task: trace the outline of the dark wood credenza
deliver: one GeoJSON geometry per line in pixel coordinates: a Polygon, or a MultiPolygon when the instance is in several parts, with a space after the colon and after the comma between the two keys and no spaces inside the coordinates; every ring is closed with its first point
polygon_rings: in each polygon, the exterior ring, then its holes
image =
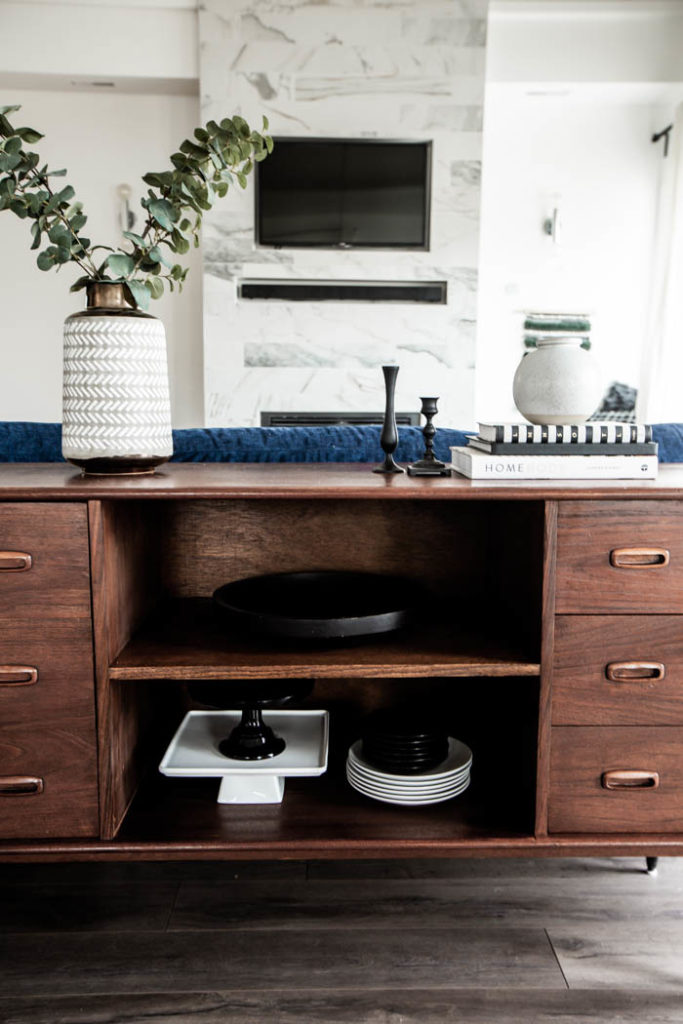
{"type": "Polygon", "coordinates": [[[179,464],[165,467],[153,477],[82,479],[70,466],[5,465],[0,470],[0,860],[25,860],[658,854],[683,854],[683,466],[663,466],[656,482],[475,483],[465,479],[378,478],[367,466],[179,464]],[[289,779],[283,805],[229,806],[216,804],[217,781],[163,779],[157,763],[188,706],[187,681],[314,678],[310,706],[331,709],[330,770],[319,779],[289,779]],[[214,618],[210,597],[217,585],[249,574],[334,567],[403,574],[420,583],[427,622],[403,632],[334,648],[257,644],[247,636],[231,634],[214,618]],[[404,701],[429,702],[474,750],[473,784],[467,794],[449,803],[401,809],[373,802],[354,793],[344,781],[343,758],[365,712],[404,701]]]}

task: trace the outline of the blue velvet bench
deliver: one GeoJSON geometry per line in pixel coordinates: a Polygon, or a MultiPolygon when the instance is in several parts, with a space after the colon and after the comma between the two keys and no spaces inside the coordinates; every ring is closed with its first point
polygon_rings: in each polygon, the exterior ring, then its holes
{"type": "MultiPolygon", "coordinates": [[[[173,430],[174,452],[172,462],[240,462],[251,463],[274,462],[380,462],[383,456],[379,442],[380,428],[376,426],[317,426],[303,427],[198,428],[173,430]]],[[[61,462],[61,424],[16,421],[0,423],[0,462],[61,462]]],[[[683,423],[658,424],[653,427],[654,439],[659,445],[659,462],[683,462],[683,423]]],[[[399,445],[395,455],[399,462],[411,462],[421,457],[424,445],[420,427],[402,426],[399,430],[399,445]]],[[[438,430],[435,443],[437,457],[450,462],[450,446],[467,444],[466,431],[444,428],[438,430]]]]}

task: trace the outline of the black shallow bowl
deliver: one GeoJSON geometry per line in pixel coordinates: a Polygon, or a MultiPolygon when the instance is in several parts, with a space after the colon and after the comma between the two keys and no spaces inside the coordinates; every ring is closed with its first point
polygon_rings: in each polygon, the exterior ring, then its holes
{"type": "Polygon", "coordinates": [[[232,582],[217,589],[213,596],[217,607],[235,623],[259,635],[311,639],[332,639],[380,634],[401,628],[410,620],[411,610],[417,599],[417,586],[404,578],[376,574],[338,571],[317,571],[274,574],[248,578],[232,582]]]}

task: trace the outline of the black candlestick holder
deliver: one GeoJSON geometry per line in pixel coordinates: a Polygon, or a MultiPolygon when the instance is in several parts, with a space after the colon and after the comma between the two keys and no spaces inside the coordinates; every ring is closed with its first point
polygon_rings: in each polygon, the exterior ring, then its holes
{"type": "Polygon", "coordinates": [[[395,462],[393,454],[398,445],[398,433],[395,420],[394,395],[397,375],[399,370],[399,366],[383,366],[382,370],[384,375],[386,398],[384,420],[380,440],[381,447],[385,454],[384,462],[372,471],[376,473],[392,474],[403,473],[404,469],[395,462]]]}
{"type": "Polygon", "coordinates": [[[421,412],[426,421],[422,431],[425,441],[425,451],[422,459],[408,466],[408,474],[414,476],[451,476],[451,470],[446,464],[436,458],[433,449],[434,439],[436,431],[432,421],[437,412],[438,397],[421,397],[421,412]]]}

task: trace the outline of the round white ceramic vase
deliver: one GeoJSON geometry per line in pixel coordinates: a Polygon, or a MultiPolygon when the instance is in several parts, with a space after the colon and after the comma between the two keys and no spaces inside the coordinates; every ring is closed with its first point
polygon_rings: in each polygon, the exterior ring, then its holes
{"type": "Polygon", "coordinates": [[[513,382],[513,395],[515,404],[524,417],[532,423],[543,424],[582,424],[596,411],[602,396],[602,384],[598,370],[590,353],[580,347],[582,339],[572,336],[557,336],[537,339],[537,348],[523,357],[516,371],[513,382]]]}
{"type": "Polygon", "coordinates": [[[64,328],[64,368],[62,450],[64,457],[87,473],[109,474],[154,472],[154,467],[168,460],[172,453],[171,419],[165,331],[160,320],[132,308],[124,299],[122,285],[101,283],[88,288],[88,309],[67,319],[64,328]]]}

